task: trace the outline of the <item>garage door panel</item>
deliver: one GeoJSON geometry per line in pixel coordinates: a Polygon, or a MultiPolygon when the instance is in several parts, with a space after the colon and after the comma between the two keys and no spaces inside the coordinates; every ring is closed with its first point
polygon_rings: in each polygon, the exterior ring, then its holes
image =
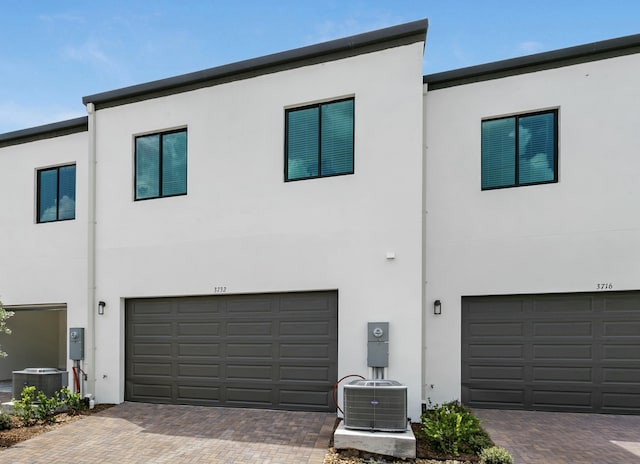
{"type": "Polygon", "coordinates": [[[593,324],[589,321],[568,321],[566,322],[533,322],[533,332],[536,337],[589,337],[593,335],[593,324]]]}
{"type": "Polygon", "coordinates": [[[522,323],[516,322],[494,323],[496,322],[478,323],[479,322],[470,324],[470,334],[475,337],[521,337],[524,333],[524,326],[522,323]]]}
{"type": "Polygon", "coordinates": [[[631,337],[635,338],[640,339],[640,321],[617,321],[613,322],[604,322],[604,335],[607,337],[631,337]]]}
{"type": "Polygon", "coordinates": [[[164,342],[166,343],[135,343],[131,344],[130,350],[132,355],[137,356],[151,356],[155,357],[170,356],[172,352],[172,344],[164,342]]]}
{"type": "Polygon", "coordinates": [[[202,400],[205,400],[205,404],[211,404],[211,402],[219,402],[220,399],[219,394],[220,389],[214,386],[183,385],[177,386],[177,398],[188,404],[202,404],[202,400]]]}
{"type": "Polygon", "coordinates": [[[534,367],[532,370],[532,381],[535,382],[539,381],[548,382],[552,381],[564,383],[569,382],[592,382],[592,371],[591,367],[582,367],[584,368],[560,366],[558,367],[546,366],[544,367],[534,367]]]}
{"type": "Polygon", "coordinates": [[[331,359],[331,347],[327,344],[322,344],[316,343],[312,344],[283,342],[280,346],[280,358],[287,360],[306,359],[325,360],[327,361],[331,359]]]}
{"type": "Polygon", "coordinates": [[[139,337],[152,336],[163,336],[170,337],[172,334],[172,323],[146,323],[136,325],[134,335],[139,337]]]}
{"type": "Polygon", "coordinates": [[[591,362],[593,357],[592,346],[588,344],[540,344],[534,343],[533,346],[532,359],[538,361],[542,361],[558,359],[567,360],[585,360],[591,362]]]}
{"type": "Polygon", "coordinates": [[[226,344],[227,354],[227,358],[261,358],[272,359],[273,355],[274,343],[244,343],[230,342],[226,344]]]}
{"type": "Polygon", "coordinates": [[[303,336],[327,336],[331,334],[329,321],[321,320],[323,321],[311,321],[281,322],[279,325],[280,335],[285,336],[294,336],[298,337],[303,336]]]}
{"type": "Polygon", "coordinates": [[[583,317],[579,314],[589,313],[593,313],[592,300],[590,297],[572,297],[562,296],[558,297],[550,296],[541,296],[533,301],[532,308],[532,313],[545,314],[551,313],[555,315],[564,313],[565,314],[570,314],[577,317],[583,317]]]}
{"type": "Polygon", "coordinates": [[[328,368],[323,366],[308,366],[301,365],[297,366],[282,366],[279,370],[279,376],[282,381],[290,381],[292,380],[301,382],[308,381],[315,382],[319,381],[326,382],[330,382],[330,372],[328,368]]]}
{"type": "Polygon", "coordinates": [[[462,307],[462,401],[473,407],[496,407],[561,411],[628,413],[640,414],[640,402],[636,399],[640,394],[640,291],[574,294],[464,297],[462,307]],[[521,335],[517,335],[515,327],[522,327],[521,335]],[[518,390],[523,393],[518,400],[518,390]]]}
{"type": "Polygon", "coordinates": [[[171,377],[172,373],[172,367],[171,363],[150,363],[140,362],[136,363],[133,374],[137,376],[158,376],[171,377]]]}
{"type": "Polygon", "coordinates": [[[177,367],[177,377],[180,378],[187,378],[185,377],[194,378],[217,379],[220,375],[220,366],[212,363],[204,364],[195,364],[179,363],[177,367]]]}
{"type": "Polygon", "coordinates": [[[469,344],[469,358],[482,360],[501,359],[523,359],[523,345],[519,344],[469,344]]]}
{"type": "Polygon", "coordinates": [[[612,362],[617,361],[632,361],[640,359],[640,344],[617,344],[603,343],[603,360],[612,362]]]}
{"type": "Polygon", "coordinates": [[[580,408],[586,411],[591,409],[593,401],[592,393],[589,391],[560,391],[556,389],[548,390],[537,389],[533,391],[532,400],[532,405],[534,409],[555,409],[559,407],[574,409],[580,408]]]}
{"type": "Polygon", "coordinates": [[[178,352],[179,357],[216,357],[220,355],[221,348],[220,343],[210,342],[212,343],[191,343],[177,342],[178,352]]]}
{"type": "Polygon", "coordinates": [[[273,323],[269,321],[260,322],[252,321],[248,321],[244,322],[231,322],[227,323],[226,331],[226,335],[231,336],[271,336],[273,333],[273,323]]]}
{"type": "Polygon", "coordinates": [[[469,371],[469,378],[476,380],[490,379],[497,380],[506,380],[523,379],[524,375],[524,368],[519,366],[503,366],[493,365],[491,366],[472,366],[469,371]]]}
{"type": "Polygon", "coordinates": [[[177,322],[177,336],[182,336],[186,337],[193,336],[220,336],[220,323],[188,322],[177,322]]]}

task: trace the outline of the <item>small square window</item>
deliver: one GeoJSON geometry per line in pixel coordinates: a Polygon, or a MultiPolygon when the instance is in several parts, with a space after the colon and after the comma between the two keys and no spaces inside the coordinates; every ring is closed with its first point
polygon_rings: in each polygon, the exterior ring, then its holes
{"type": "Polygon", "coordinates": [[[482,190],[538,184],[558,182],[557,110],[487,120],[482,121],[481,152],[482,190]]]}
{"type": "Polygon", "coordinates": [[[135,199],[139,200],[187,194],[187,130],[174,131],[135,137],[135,199]]]}
{"type": "Polygon", "coordinates": [[[41,223],[75,219],[76,181],[76,165],[68,165],[52,168],[43,169],[37,171],[37,222],[41,223]]]}
{"type": "Polygon", "coordinates": [[[354,170],[354,98],[342,100],[287,110],[285,114],[286,124],[285,159],[285,180],[289,181],[348,174],[353,174],[354,170]]]}

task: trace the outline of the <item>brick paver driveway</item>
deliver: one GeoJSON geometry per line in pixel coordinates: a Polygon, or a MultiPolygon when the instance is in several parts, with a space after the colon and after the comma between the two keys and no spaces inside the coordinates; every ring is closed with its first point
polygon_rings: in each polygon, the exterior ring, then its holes
{"type": "Polygon", "coordinates": [[[623,464],[640,462],[640,416],[566,413],[531,411],[508,411],[475,409],[474,411],[496,444],[509,450],[513,456],[516,464],[623,464]]]}
{"type": "Polygon", "coordinates": [[[120,464],[149,463],[212,463],[237,464],[241,463],[304,464],[322,464],[333,429],[336,414],[168,405],[157,405],[141,403],[123,403],[112,408],[44,434],[10,448],[0,451],[0,462],[16,464],[40,464],[80,462],[87,463],[116,463],[120,464]]]}

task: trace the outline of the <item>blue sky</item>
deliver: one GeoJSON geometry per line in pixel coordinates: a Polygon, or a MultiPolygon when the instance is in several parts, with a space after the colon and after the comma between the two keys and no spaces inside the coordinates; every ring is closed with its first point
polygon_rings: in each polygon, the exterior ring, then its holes
{"type": "Polygon", "coordinates": [[[423,71],[427,74],[628,35],[640,33],[640,2],[636,0],[540,0],[533,2],[510,0],[486,0],[296,1],[130,0],[91,1],[87,0],[0,0],[0,133],[12,131],[84,115],[82,96],[181,74],[425,18],[430,21],[423,71]]]}

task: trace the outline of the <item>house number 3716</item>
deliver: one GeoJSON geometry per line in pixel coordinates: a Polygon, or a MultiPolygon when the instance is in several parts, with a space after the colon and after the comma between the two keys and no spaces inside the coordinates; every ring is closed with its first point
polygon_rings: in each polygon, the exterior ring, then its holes
{"type": "Polygon", "coordinates": [[[597,283],[596,288],[597,286],[597,290],[612,290],[613,288],[613,284],[611,283],[597,283]]]}

